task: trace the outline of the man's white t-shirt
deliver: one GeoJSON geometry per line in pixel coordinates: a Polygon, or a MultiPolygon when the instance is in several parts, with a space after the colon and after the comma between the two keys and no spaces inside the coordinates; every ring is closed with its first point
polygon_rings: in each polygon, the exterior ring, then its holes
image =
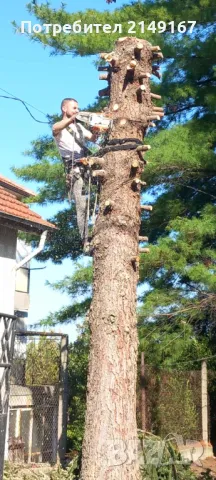
{"type": "MultiPolygon", "coordinates": [[[[78,145],[73,136],[66,128],[61,131],[58,135],[54,136],[55,141],[60,153],[61,157],[66,158],[70,158],[74,151],[74,159],[81,158],[84,156],[84,150],[80,147],[82,146],[78,145]]],[[[80,134],[79,130],[74,122],[72,122],[69,126],[71,130],[73,130],[77,137],[79,141],[80,139],[80,134]]],[[[79,123],[79,127],[82,131],[84,138],[89,138],[90,133],[83,125],[79,123]]]]}

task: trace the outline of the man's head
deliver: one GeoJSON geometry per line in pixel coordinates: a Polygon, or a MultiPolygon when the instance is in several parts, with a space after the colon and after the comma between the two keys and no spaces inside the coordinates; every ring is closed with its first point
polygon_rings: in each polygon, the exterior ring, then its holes
{"type": "Polygon", "coordinates": [[[63,117],[69,117],[67,118],[73,117],[75,118],[79,111],[78,103],[75,99],[71,98],[66,98],[62,100],[61,105],[61,109],[63,117]]]}

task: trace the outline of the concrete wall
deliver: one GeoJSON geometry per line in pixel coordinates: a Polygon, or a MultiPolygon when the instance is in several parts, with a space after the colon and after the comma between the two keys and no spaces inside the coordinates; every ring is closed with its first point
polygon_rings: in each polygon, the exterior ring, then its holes
{"type": "Polygon", "coordinates": [[[14,314],[14,306],[15,284],[15,277],[16,273],[14,267],[16,263],[16,254],[17,232],[16,230],[0,225],[0,313],[7,313],[14,314]]]}

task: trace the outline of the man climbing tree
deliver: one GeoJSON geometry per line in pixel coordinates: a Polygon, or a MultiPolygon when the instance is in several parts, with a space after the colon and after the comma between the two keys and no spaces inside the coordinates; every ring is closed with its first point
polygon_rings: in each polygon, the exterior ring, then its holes
{"type": "Polygon", "coordinates": [[[87,197],[83,191],[84,185],[84,173],[85,166],[81,163],[81,159],[89,153],[89,149],[84,145],[85,139],[94,142],[98,136],[89,131],[81,124],[76,121],[76,117],[79,111],[78,102],[72,98],[64,98],[61,104],[62,120],[54,124],[52,130],[57,145],[65,167],[66,178],[69,200],[71,201],[72,197],[74,198],[76,205],[78,229],[84,246],[84,250],[88,249],[88,226],[87,203],[87,197]]]}
{"type": "MultiPolygon", "coordinates": [[[[110,54],[101,54],[102,58],[109,64],[103,67],[107,73],[101,77],[109,82],[108,88],[99,92],[100,96],[110,94],[109,114],[114,120],[108,136],[106,144],[100,151],[98,162],[99,169],[93,173],[101,179],[101,187],[99,211],[94,230],[93,244],[94,270],[93,298],[89,314],[89,321],[91,333],[91,341],[88,384],[87,407],[81,478],[83,480],[140,480],[140,475],[137,451],[136,396],[137,344],[136,315],[136,293],[139,257],[138,242],[146,240],[145,236],[139,239],[140,217],[141,210],[140,203],[140,176],[143,171],[145,162],[142,156],[142,151],[148,150],[149,146],[143,144],[143,138],[151,120],[158,120],[163,116],[162,109],[152,106],[153,95],[150,91],[149,78],[152,72],[151,62],[162,57],[159,47],[153,47],[146,41],[128,37],[117,40],[115,51],[110,54]]],[[[143,206],[143,210],[151,210],[151,206],[143,206]]],[[[149,249],[140,249],[145,253],[149,249]]]]}

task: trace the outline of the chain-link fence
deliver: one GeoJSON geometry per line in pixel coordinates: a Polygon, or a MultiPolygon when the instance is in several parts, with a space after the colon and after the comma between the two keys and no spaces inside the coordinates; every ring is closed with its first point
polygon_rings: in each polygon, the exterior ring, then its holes
{"type": "Polygon", "coordinates": [[[14,340],[16,317],[12,315],[7,315],[0,312],[0,480],[2,480],[3,472],[4,459],[5,447],[6,431],[8,410],[9,394],[9,390],[10,386],[9,382],[11,365],[13,356],[14,340]]]}
{"type": "Polygon", "coordinates": [[[9,429],[8,442],[9,460],[15,462],[48,462],[53,464],[64,458],[66,437],[67,403],[67,336],[54,334],[26,332],[17,334],[15,339],[14,358],[11,373],[11,379],[9,409],[9,429]]]}

